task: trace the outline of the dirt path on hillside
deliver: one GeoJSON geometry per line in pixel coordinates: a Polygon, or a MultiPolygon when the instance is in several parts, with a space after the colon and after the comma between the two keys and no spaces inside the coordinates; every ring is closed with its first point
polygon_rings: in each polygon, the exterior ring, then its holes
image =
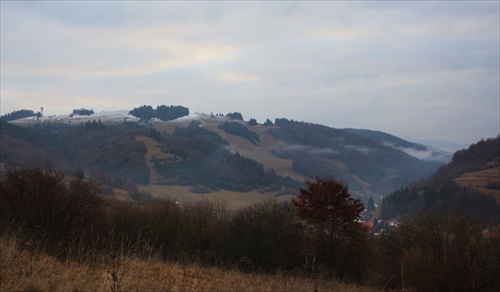
{"type": "Polygon", "coordinates": [[[144,136],[137,136],[136,140],[143,142],[147,148],[147,152],[145,156],[146,162],[150,172],[150,176],[149,181],[151,185],[157,184],[163,180],[163,176],[156,171],[154,167],[154,161],[158,159],[171,159],[173,155],[168,153],[162,152],[160,147],[157,142],[155,142],[152,138],[144,136]]]}

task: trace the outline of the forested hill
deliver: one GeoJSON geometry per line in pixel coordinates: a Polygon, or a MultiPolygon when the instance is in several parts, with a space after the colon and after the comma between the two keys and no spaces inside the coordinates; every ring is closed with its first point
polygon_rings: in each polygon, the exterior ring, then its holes
{"type": "Polygon", "coordinates": [[[273,149],[273,154],[279,157],[293,160],[293,170],[307,177],[317,177],[332,176],[348,183],[351,190],[361,193],[367,193],[384,195],[401,186],[424,177],[436,169],[440,163],[424,161],[411,156],[401,151],[384,145],[376,141],[341,130],[328,127],[321,125],[292,121],[285,119],[276,119],[275,126],[268,131],[270,135],[286,143],[286,146],[278,147],[273,149]]]}
{"type": "Polygon", "coordinates": [[[487,217],[494,222],[498,222],[499,218],[500,196],[500,137],[480,141],[463,150],[458,151],[454,154],[451,162],[441,167],[428,178],[412,186],[397,190],[385,198],[382,207],[382,217],[386,219],[392,217],[414,215],[430,210],[445,212],[455,210],[474,215],[487,217]]]}
{"type": "Polygon", "coordinates": [[[82,109],[67,116],[49,116],[31,117],[8,122],[2,122],[0,130],[2,146],[0,156],[0,163],[5,170],[33,166],[70,172],[80,168],[90,177],[102,184],[124,187],[150,184],[168,186],[178,185],[191,186],[193,191],[204,193],[220,189],[242,192],[252,190],[271,195],[294,194],[307,178],[332,177],[347,182],[352,193],[366,202],[371,197],[383,196],[414,181],[427,177],[442,164],[435,161],[426,161],[395,147],[389,146],[375,138],[321,125],[295,121],[282,118],[260,124],[254,119],[244,120],[241,113],[236,112],[225,115],[192,113],[187,108],[180,106],[142,106],[131,111],[97,112],[82,109]]]}
{"type": "Polygon", "coordinates": [[[350,133],[358,135],[378,142],[383,145],[389,146],[396,149],[400,150],[411,155],[427,161],[434,161],[442,163],[448,163],[451,159],[453,153],[432,147],[431,147],[417,143],[407,141],[398,137],[380,131],[376,131],[363,129],[357,129],[347,128],[342,130],[344,130],[350,133]]]}

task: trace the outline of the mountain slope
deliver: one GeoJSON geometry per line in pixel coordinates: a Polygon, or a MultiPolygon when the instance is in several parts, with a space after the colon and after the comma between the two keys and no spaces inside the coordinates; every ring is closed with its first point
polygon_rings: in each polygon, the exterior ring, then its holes
{"type": "Polygon", "coordinates": [[[413,215],[429,210],[445,212],[451,210],[455,210],[473,215],[486,217],[494,222],[498,222],[499,218],[498,210],[500,202],[500,136],[495,139],[483,140],[471,145],[468,149],[460,150],[455,153],[451,162],[441,167],[428,178],[409,188],[397,190],[385,198],[382,207],[382,218],[413,215]]]}
{"type": "MultiPolygon", "coordinates": [[[[390,147],[375,138],[325,126],[282,119],[276,119],[274,126],[255,125],[251,126],[245,121],[222,116],[195,113],[170,121],[155,119],[143,121],[124,111],[98,113],[88,116],[71,115],[21,119],[11,122],[2,128],[2,151],[1,161],[8,168],[18,167],[23,160],[28,166],[33,153],[43,154],[58,169],[82,168],[86,173],[101,177],[102,183],[110,183],[131,185],[138,184],[160,184],[167,185],[178,184],[204,187],[211,191],[219,188],[237,190],[259,189],[263,192],[278,191],[293,193],[305,179],[330,176],[347,182],[353,195],[367,199],[371,196],[384,195],[413,181],[426,177],[439,166],[438,162],[418,159],[394,147],[390,147]],[[30,143],[30,147],[15,147],[16,143],[30,143]],[[51,146],[50,151],[45,151],[48,140],[51,146]],[[37,137],[43,137],[44,143],[38,142],[37,137]],[[11,157],[22,157],[20,162],[11,157]]],[[[39,162],[32,166],[41,166],[39,162]]]]}
{"type": "Polygon", "coordinates": [[[438,167],[440,163],[422,161],[396,149],[391,148],[370,139],[341,130],[319,125],[289,121],[285,119],[275,121],[279,127],[270,130],[273,136],[287,143],[287,147],[276,149],[275,154],[281,157],[287,157],[294,160],[294,170],[309,177],[332,175],[345,181],[349,184],[350,189],[361,193],[365,193],[382,195],[394,189],[411,181],[424,177],[438,167]]]}
{"type": "Polygon", "coordinates": [[[410,155],[423,160],[428,161],[433,161],[443,163],[449,163],[452,157],[452,153],[443,150],[428,146],[423,145],[416,143],[410,142],[389,134],[379,131],[368,130],[362,129],[357,129],[347,128],[342,130],[344,130],[350,133],[354,134],[370,139],[379,143],[402,151],[410,155]]]}

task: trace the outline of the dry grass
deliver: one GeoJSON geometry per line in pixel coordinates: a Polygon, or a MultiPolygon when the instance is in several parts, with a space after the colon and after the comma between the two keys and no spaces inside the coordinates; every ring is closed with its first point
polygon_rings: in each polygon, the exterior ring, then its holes
{"type": "Polygon", "coordinates": [[[277,139],[270,135],[267,131],[270,127],[261,126],[249,127],[250,130],[258,134],[261,140],[255,145],[243,138],[225,133],[223,129],[218,129],[218,125],[215,121],[211,123],[205,123],[203,126],[216,132],[224,139],[230,143],[230,150],[234,152],[238,151],[241,155],[255,160],[264,165],[265,169],[274,169],[276,173],[284,176],[288,175],[293,179],[299,181],[303,181],[307,178],[299,174],[294,171],[292,165],[293,160],[276,157],[272,152],[273,148],[287,145],[282,141],[277,139]]]}
{"type": "Polygon", "coordinates": [[[488,188],[488,184],[500,181],[500,166],[495,167],[479,171],[466,173],[461,176],[455,180],[459,185],[488,194],[494,196],[498,203],[500,203],[500,190],[488,188]]]}
{"type": "Polygon", "coordinates": [[[0,240],[0,291],[7,291],[312,291],[316,290],[321,291],[373,291],[373,289],[350,284],[346,284],[327,279],[319,279],[307,278],[284,273],[279,273],[275,275],[263,274],[251,274],[211,267],[207,268],[194,265],[188,266],[161,262],[153,259],[145,261],[129,257],[121,256],[112,260],[104,259],[96,265],[78,263],[73,261],[59,262],[53,258],[38,252],[19,251],[19,247],[15,239],[3,236],[0,240]]]}
{"type": "Polygon", "coordinates": [[[293,196],[289,195],[279,196],[274,196],[274,193],[261,193],[257,191],[245,192],[235,192],[222,189],[217,191],[212,191],[206,194],[196,194],[191,192],[189,186],[182,186],[176,185],[172,186],[158,185],[138,185],[138,190],[141,192],[149,192],[154,198],[169,198],[178,200],[182,202],[191,201],[189,202],[194,202],[202,200],[215,201],[224,201],[230,209],[235,209],[248,206],[265,201],[271,197],[275,198],[278,202],[289,201],[293,196]]]}

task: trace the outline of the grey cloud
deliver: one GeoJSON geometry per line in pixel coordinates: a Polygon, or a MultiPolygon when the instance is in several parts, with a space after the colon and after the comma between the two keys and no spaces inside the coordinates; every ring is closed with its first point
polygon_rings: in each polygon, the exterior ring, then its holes
{"type": "Polygon", "coordinates": [[[29,99],[37,108],[41,98],[62,97],[70,104],[85,101],[102,100],[102,106],[111,107],[114,100],[122,106],[134,107],[141,103],[179,103],[198,111],[242,111],[245,117],[253,117],[261,121],[267,118],[284,117],[338,127],[372,128],[419,139],[441,138],[470,143],[480,135],[487,137],[498,133],[498,106],[499,53],[498,3],[380,2],[155,2],[146,3],[130,2],[2,2],[2,56],[2,114],[17,109],[22,105],[11,99],[25,98],[22,107],[29,107],[29,99]]]}
{"type": "Polygon", "coordinates": [[[425,161],[431,161],[443,163],[448,163],[451,159],[452,153],[442,150],[430,147],[425,147],[425,149],[421,149],[406,147],[400,147],[396,146],[392,143],[385,141],[383,144],[390,147],[404,152],[409,155],[425,161]]]}

